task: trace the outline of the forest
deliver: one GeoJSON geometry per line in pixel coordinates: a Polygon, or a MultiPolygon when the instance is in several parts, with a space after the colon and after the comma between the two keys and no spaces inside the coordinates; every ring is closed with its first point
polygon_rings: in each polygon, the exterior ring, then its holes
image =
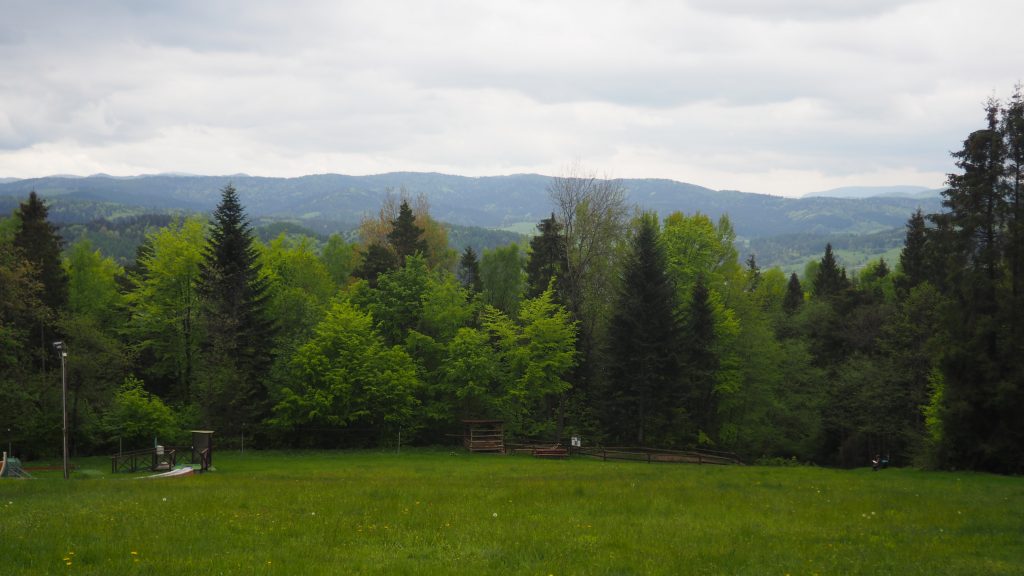
{"type": "Polygon", "coordinates": [[[227,182],[213,216],[174,216],[153,223],[130,264],[123,267],[84,236],[67,246],[41,195],[31,192],[0,225],[0,430],[23,459],[56,454],[61,446],[61,363],[53,342],[66,344],[69,427],[73,454],[92,454],[179,440],[189,428],[214,429],[226,444],[244,436],[250,446],[323,448],[450,443],[465,418],[501,418],[515,440],[555,442],[577,434],[589,445],[716,449],[734,452],[749,461],[781,461],[863,467],[874,454],[885,454],[893,464],[1024,473],[1024,205],[1024,97],[1019,90],[1007,102],[988,101],[983,128],[970,133],[955,153],[941,212],[910,215],[899,261],[876,260],[854,274],[843,268],[828,244],[800,275],[758,267],[757,254],[741,255],[729,216],[714,220],[698,212],[659,214],[629,206],[622,184],[577,171],[553,179],[549,186],[550,210],[526,248],[517,243],[486,249],[452,250],[447,228],[432,217],[425,197],[389,195],[374,218],[363,219],[354,242],[336,234],[322,240],[293,232],[262,240],[256,235],[235,187],[227,182]]]}

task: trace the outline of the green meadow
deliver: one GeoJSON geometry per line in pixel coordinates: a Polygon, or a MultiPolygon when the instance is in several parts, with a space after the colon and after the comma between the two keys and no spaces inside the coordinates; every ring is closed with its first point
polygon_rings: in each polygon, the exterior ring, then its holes
{"type": "Polygon", "coordinates": [[[213,472],[184,478],[143,480],[128,474],[111,474],[106,458],[78,459],[72,481],[62,481],[60,472],[38,472],[33,480],[0,480],[0,574],[556,574],[1024,574],[1024,479],[983,474],[890,469],[879,472],[798,467],[708,466],[583,460],[547,461],[524,456],[489,456],[414,449],[401,452],[216,453],[213,472]]]}

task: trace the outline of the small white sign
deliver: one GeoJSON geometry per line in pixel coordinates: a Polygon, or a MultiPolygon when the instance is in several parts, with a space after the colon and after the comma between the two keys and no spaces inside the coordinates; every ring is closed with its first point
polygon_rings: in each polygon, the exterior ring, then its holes
{"type": "Polygon", "coordinates": [[[577,448],[581,447],[581,440],[579,436],[572,436],[571,439],[571,446],[577,448]]]}

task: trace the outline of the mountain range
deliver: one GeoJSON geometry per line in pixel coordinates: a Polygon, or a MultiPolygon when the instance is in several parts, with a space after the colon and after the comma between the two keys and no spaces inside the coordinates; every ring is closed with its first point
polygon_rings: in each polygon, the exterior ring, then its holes
{"type": "MultiPolygon", "coordinates": [[[[33,190],[51,204],[51,215],[57,222],[81,222],[123,214],[212,211],[220,199],[219,189],[233,183],[250,217],[308,223],[321,230],[335,224],[339,229],[350,228],[366,215],[375,214],[387,192],[404,190],[414,196],[424,194],[430,202],[432,216],[441,221],[466,226],[528,230],[555,208],[548,194],[551,177],[534,174],[485,177],[468,177],[433,173],[399,172],[368,176],[326,174],[287,178],[258,177],[239,174],[230,176],[156,175],[129,177],[96,176],[82,177],[60,176],[0,182],[0,213],[8,213],[33,190]]],[[[868,234],[902,227],[916,208],[935,213],[941,206],[938,195],[919,195],[928,189],[914,190],[911,196],[882,194],[865,197],[841,198],[820,195],[792,198],[724,190],[718,191],[692,184],[662,179],[625,179],[621,181],[630,202],[665,216],[674,211],[705,213],[713,218],[728,214],[739,237],[745,240],[791,234],[868,234]]]]}

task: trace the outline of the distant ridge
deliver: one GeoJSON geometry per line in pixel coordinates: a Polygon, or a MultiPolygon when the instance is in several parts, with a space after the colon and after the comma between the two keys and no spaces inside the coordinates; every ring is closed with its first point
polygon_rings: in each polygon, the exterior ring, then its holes
{"type": "Polygon", "coordinates": [[[876,186],[842,187],[829,190],[804,194],[801,198],[824,197],[854,199],[860,199],[878,197],[927,198],[939,198],[944,188],[930,188],[919,186],[876,186]]]}
{"type": "MultiPolygon", "coordinates": [[[[285,219],[297,222],[327,221],[351,224],[376,213],[386,192],[404,189],[413,195],[423,194],[429,199],[435,219],[453,224],[494,228],[539,222],[555,209],[547,191],[552,177],[535,174],[477,177],[415,172],[397,172],[365,176],[322,174],[290,178],[257,177],[238,174],[227,176],[147,175],[125,178],[97,175],[90,177],[49,177],[0,182],[0,210],[6,214],[34,189],[51,205],[51,217],[64,222],[84,221],[85,215],[107,212],[115,205],[134,207],[136,212],[211,212],[219,200],[219,189],[231,181],[251,217],[285,219]]],[[[869,198],[840,198],[821,196],[790,198],[733,191],[719,191],[688,183],[662,179],[622,179],[629,201],[665,216],[674,211],[700,212],[716,219],[727,213],[738,235],[745,239],[797,233],[834,234],[865,234],[903,226],[916,208],[933,213],[941,208],[938,197],[914,198],[876,195],[869,198]]]]}

